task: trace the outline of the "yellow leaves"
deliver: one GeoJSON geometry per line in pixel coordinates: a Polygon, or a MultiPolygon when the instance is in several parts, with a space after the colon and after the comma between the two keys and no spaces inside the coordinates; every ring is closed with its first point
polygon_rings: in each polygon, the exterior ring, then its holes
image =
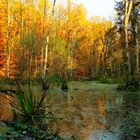
{"type": "MultiPolygon", "coordinates": [[[[12,51],[11,56],[11,61],[14,65],[15,60],[19,60],[23,61],[22,63],[17,61],[17,65],[22,65],[24,61],[25,59],[30,60],[31,56],[36,60],[33,60],[38,67],[40,64],[40,55],[42,44],[46,41],[46,37],[48,34],[49,28],[50,30],[49,35],[50,39],[49,46],[50,51],[53,56],[52,58],[54,62],[58,63],[57,60],[59,60],[64,65],[67,60],[68,55],[71,61],[82,61],[87,57],[88,63],[91,59],[91,51],[95,45],[100,55],[103,47],[104,38],[107,30],[112,26],[112,22],[106,20],[99,17],[93,17],[91,20],[87,19],[87,14],[85,9],[82,5],[70,4],[69,2],[69,7],[64,5],[59,5],[61,6],[55,8],[55,13],[52,17],[52,7],[53,3],[49,4],[49,0],[46,0],[46,15],[44,19],[44,4],[45,0],[36,0],[36,5],[33,0],[24,1],[24,0],[18,1],[20,0],[13,0],[12,8],[6,8],[8,3],[0,3],[0,48],[1,46],[6,53],[7,51],[7,38],[8,34],[12,51]],[[8,14],[10,18],[10,23],[6,21],[8,21],[8,14]],[[8,28],[9,34],[6,33],[8,28]],[[74,55],[78,56],[76,59],[74,55]],[[13,62],[13,58],[15,59],[13,62]]],[[[68,66],[75,68],[74,64],[68,66]]],[[[2,52],[5,58],[7,54],[2,52]]],[[[27,67],[29,62],[26,63],[27,67]]],[[[61,65],[60,63],[56,65],[61,65]]]]}
{"type": "Polygon", "coordinates": [[[5,6],[4,0],[1,4],[0,2],[0,12],[1,10],[0,15],[0,47],[2,48],[6,46],[7,40],[6,42],[7,36],[7,17],[8,19],[7,14],[7,9],[5,9],[5,8],[4,4],[5,6]]]}
{"type": "MultiPolygon", "coordinates": [[[[39,11],[42,11],[43,13],[44,7],[44,0],[38,0],[38,7],[39,11]]],[[[49,0],[46,0],[46,8],[47,12],[50,7],[50,5],[49,0]]]]}

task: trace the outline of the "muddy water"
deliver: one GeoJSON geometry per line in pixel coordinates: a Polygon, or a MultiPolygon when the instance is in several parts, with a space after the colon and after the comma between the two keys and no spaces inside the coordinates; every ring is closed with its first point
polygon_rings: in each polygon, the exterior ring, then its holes
{"type": "MultiPolygon", "coordinates": [[[[106,85],[86,83],[75,83],[69,86],[70,87],[68,91],[62,91],[58,88],[54,88],[50,89],[50,93],[47,99],[47,106],[49,106],[48,110],[54,114],[57,119],[49,123],[51,133],[58,131],[62,137],[66,139],[66,138],[71,137],[77,140],[79,136],[82,140],[140,140],[140,93],[120,93],[114,90],[114,85],[106,85]]],[[[0,96],[0,119],[11,119],[12,115],[10,108],[8,103],[3,96],[0,96]]]]}
{"type": "Polygon", "coordinates": [[[64,92],[57,90],[52,92],[51,96],[48,98],[48,102],[50,105],[50,111],[52,111],[60,120],[51,123],[51,125],[53,130],[58,130],[63,138],[67,138],[69,136],[73,137],[78,135],[82,140],[135,140],[140,139],[140,93],[120,93],[117,91],[111,89],[115,88],[108,85],[99,85],[87,83],[83,84],[74,83],[74,85],[70,88],[68,92],[64,92]]]}
{"type": "MultiPolygon", "coordinates": [[[[79,135],[80,138],[84,140],[88,139],[92,139],[94,136],[94,132],[101,130],[107,130],[108,128],[108,114],[107,110],[112,103],[118,105],[116,106],[120,107],[122,103],[122,98],[120,97],[114,97],[113,95],[105,93],[99,93],[93,94],[95,93],[82,92],[84,93],[64,93],[68,95],[63,95],[59,94],[59,98],[54,95],[51,100],[47,100],[51,104],[53,101],[53,106],[51,106],[50,111],[55,113],[55,115],[62,119],[52,123],[51,125],[54,130],[55,127],[55,131],[60,129],[60,133],[62,137],[72,136],[79,135]]],[[[95,136],[98,137],[100,136],[95,136]]]]}

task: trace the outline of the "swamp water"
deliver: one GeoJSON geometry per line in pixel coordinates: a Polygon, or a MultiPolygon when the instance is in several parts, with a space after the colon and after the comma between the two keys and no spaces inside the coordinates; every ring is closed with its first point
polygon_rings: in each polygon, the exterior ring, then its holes
{"type": "MultiPolygon", "coordinates": [[[[54,132],[58,131],[61,136],[66,139],[69,135],[74,139],[78,140],[78,136],[83,140],[140,140],[140,93],[121,93],[115,90],[116,85],[110,85],[100,84],[88,82],[80,83],[82,82],[73,82],[69,84],[69,91],[62,91],[58,88],[51,88],[50,93],[47,98],[47,106],[49,106],[49,111],[52,112],[57,119],[54,121],[50,122],[49,127],[50,125],[50,131],[54,132]]],[[[9,104],[3,96],[4,95],[0,95],[0,119],[11,119],[12,115],[9,104]]]]}

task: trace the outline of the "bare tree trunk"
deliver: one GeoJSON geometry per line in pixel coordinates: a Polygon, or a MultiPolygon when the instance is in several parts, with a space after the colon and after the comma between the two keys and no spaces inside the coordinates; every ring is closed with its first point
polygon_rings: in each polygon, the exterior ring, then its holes
{"type": "Polygon", "coordinates": [[[125,0],[125,14],[124,25],[125,39],[125,64],[126,78],[129,78],[131,73],[131,68],[130,57],[129,50],[129,46],[128,43],[129,45],[128,38],[128,27],[129,19],[132,8],[133,1],[131,0],[130,1],[130,2],[127,0],[125,0]]]}
{"type": "Polygon", "coordinates": [[[135,52],[134,56],[135,60],[135,73],[138,77],[139,71],[139,51],[138,38],[138,27],[136,24],[135,29],[135,38],[134,36],[135,42],[135,47],[134,45],[135,52]]]}
{"type": "Polygon", "coordinates": [[[113,68],[112,55],[112,41],[110,39],[109,43],[110,51],[110,55],[109,53],[110,57],[110,64],[111,62],[110,67],[110,75],[113,76],[113,68]]]}
{"type": "MultiPolygon", "coordinates": [[[[67,57],[66,64],[63,70],[64,70],[63,75],[63,79],[66,83],[67,81],[69,67],[71,63],[71,59],[70,54],[71,48],[70,44],[71,45],[70,43],[71,39],[71,31],[69,31],[68,36],[66,43],[65,48],[67,51],[67,57]]],[[[70,14],[71,8],[70,10],[71,6],[71,0],[67,0],[67,13],[68,19],[67,23],[68,27],[70,23],[70,14]]]]}
{"type": "Polygon", "coordinates": [[[49,40],[49,33],[47,36],[47,41],[45,49],[45,54],[44,63],[43,76],[45,77],[46,76],[46,72],[48,60],[48,54],[49,40]]]}
{"type": "MultiPolygon", "coordinates": [[[[23,31],[23,11],[22,0],[20,0],[20,12],[19,10],[20,14],[19,12],[20,17],[19,26],[19,43],[22,47],[22,43],[23,31]]],[[[21,69],[22,67],[21,75],[23,79],[24,77],[25,63],[24,61],[25,61],[24,57],[25,59],[25,47],[23,44],[22,51],[22,61],[21,66],[22,64],[21,69]]],[[[27,61],[27,58],[26,59],[27,61]]],[[[26,64],[27,64],[27,63],[26,62],[26,64]]]]}
{"type": "MultiPolygon", "coordinates": [[[[45,62],[48,63],[48,70],[47,70],[48,71],[48,75],[50,76],[50,75],[52,75],[53,62],[52,62],[52,57],[54,57],[52,56],[53,55],[54,47],[51,47],[50,49],[46,48],[48,50],[48,53],[47,54],[48,56],[47,56],[47,60],[48,62],[45,62]]],[[[49,25],[49,27],[48,27],[48,36],[47,36],[48,38],[47,38],[47,43],[48,44],[47,47],[49,47],[49,35],[50,33],[53,29],[52,29],[52,26],[49,25]]],[[[53,22],[54,22],[54,14],[55,14],[55,3],[56,3],[56,0],[53,1],[53,8],[52,8],[52,18],[53,18],[53,22]]],[[[54,37],[54,40],[55,40],[55,37],[54,37]]],[[[54,46],[52,45],[52,46],[54,46]]],[[[54,27],[54,26],[53,26],[54,27]]],[[[47,64],[46,65],[47,65],[47,64]]]]}
{"type": "Polygon", "coordinates": [[[43,36],[42,41],[41,55],[41,66],[40,64],[41,70],[41,77],[43,80],[45,76],[44,73],[44,59],[45,45],[45,26],[46,12],[46,0],[44,0],[44,10],[43,23],[42,36],[43,36]]]}
{"type": "Polygon", "coordinates": [[[103,63],[103,76],[106,76],[106,61],[107,49],[107,45],[105,43],[104,48],[104,56],[103,60],[104,58],[103,63]]]}
{"type": "MultiPolygon", "coordinates": [[[[10,64],[11,56],[11,52],[10,39],[10,35],[8,35],[7,48],[7,77],[10,78],[10,64]]],[[[8,34],[9,34],[9,33],[8,32],[8,34]]]]}
{"type": "Polygon", "coordinates": [[[98,44],[96,42],[92,42],[95,44],[92,46],[92,78],[96,77],[98,74],[98,69],[97,71],[98,67],[98,44]]]}
{"type": "Polygon", "coordinates": [[[135,8],[137,7],[134,7],[133,12],[134,16],[133,14],[134,18],[133,24],[134,26],[134,76],[138,81],[139,75],[139,45],[138,42],[139,44],[138,39],[138,21],[137,17],[138,19],[136,9],[135,8]]]}
{"type": "Polygon", "coordinates": [[[128,25],[126,23],[125,26],[126,24],[125,29],[125,69],[128,77],[129,74],[130,76],[131,70],[130,57],[129,51],[128,38],[128,30],[127,29],[128,25]]]}
{"type": "MultiPolygon", "coordinates": [[[[48,28],[48,32],[46,40],[45,37],[45,26],[46,12],[46,0],[44,0],[44,11],[43,26],[43,42],[41,54],[41,77],[44,79],[46,75],[47,64],[48,62],[49,49],[48,48],[49,46],[50,32],[51,29],[49,24],[48,28]]],[[[54,0],[53,3],[52,16],[54,16],[54,12],[56,0],[54,0]]]]}
{"type": "Polygon", "coordinates": [[[95,71],[97,77],[98,74],[98,48],[96,46],[95,59],[95,71]]]}
{"type": "Polygon", "coordinates": [[[94,58],[93,60],[94,54],[94,45],[92,45],[90,49],[90,53],[91,65],[91,73],[90,78],[92,79],[94,76],[94,58]]]}
{"type": "Polygon", "coordinates": [[[12,20],[11,17],[11,7],[13,3],[12,2],[12,1],[7,0],[7,7],[8,17],[7,21],[8,19],[7,23],[8,21],[7,25],[8,23],[7,27],[8,25],[7,36],[7,77],[10,78],[10,68],[11,54],[11,28],[10,28],[12,20]]]}

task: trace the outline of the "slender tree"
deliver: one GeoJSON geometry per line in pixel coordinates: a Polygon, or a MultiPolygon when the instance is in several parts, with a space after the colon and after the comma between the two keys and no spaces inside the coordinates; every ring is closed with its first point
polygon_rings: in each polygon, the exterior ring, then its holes
{"type": "Polygon", "coordinates": [[[139,9],[138,5],[139,7],[140,2],[137,1],[139,0],[135,0],[135,3],[134,1],[132,12],[133,15],[132,19],[133,17],[132,22],[133,29],[134,39],[134,76],[138,81],[139,77],[139,45],[138,36],[139,38],[138,33],[138,27],[139,23],[138,19],[139,21],[138,15],[139,9]]]}
{"type": "Polygon", "coordinates": [[[125,39],[125,64],[126,78],[129,78],[130,77],[131,69],[130,57],[129,50],[129,46],[128,33],[129,19],[131,13],[133,2],[133,0],[128,1],[130,0],[125,0],[125,10],[124,21],[124,25],[125,39]]]}
{"type": "Polygon", "coordinates": [[[7,76],[9,79],[10,75],[10,66],[11,52],[11,36],[10,38],[11,31],[10,26],[11,28],[11,2],[8,0],[7,0],[7,4],[8,14],[8,20],[7,27],[8,25],[7,36],[7,76]]]}

